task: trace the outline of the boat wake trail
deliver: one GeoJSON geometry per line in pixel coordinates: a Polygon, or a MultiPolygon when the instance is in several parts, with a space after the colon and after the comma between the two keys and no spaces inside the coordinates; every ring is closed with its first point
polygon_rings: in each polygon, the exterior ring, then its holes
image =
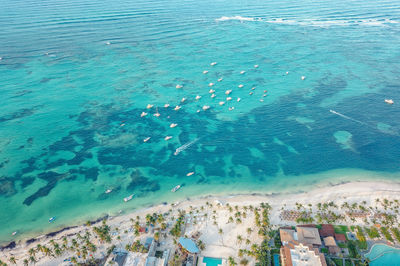
{"type": "Polygon", "coordinates": [[[200,138],[196,138],[196,139],[183,145],[176,149],[176,151],[174,153],[175,156],[179,154],[182,150],[183,151],[188,148],[194,144],[199,140],[200,140],[200,138]]]}
{"type": "Polygon", "coordinates": [[[333,110],[329,110],[330,112],[339,116],[346,119],[356,122],[363,125],[371,127],[369,125],[364,122],[358,120],[342,114],[333,110]]]}

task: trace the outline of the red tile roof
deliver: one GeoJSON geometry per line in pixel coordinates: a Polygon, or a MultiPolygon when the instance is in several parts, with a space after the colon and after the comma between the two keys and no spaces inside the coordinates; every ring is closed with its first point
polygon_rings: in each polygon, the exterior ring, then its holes
{"type": "Polygon", "coordinates": [[[346,238],[344,234],[335,234],[335,239],[338,241],[346,242],[346,238]]]}
{"type": "Polygon", "coordinates": [[[329,224],[322,224],[322,226],[320,230],[319,231],[319,232],[322,238],[323,237],[334,236],[335,234],[333,225],[329,224]]]}

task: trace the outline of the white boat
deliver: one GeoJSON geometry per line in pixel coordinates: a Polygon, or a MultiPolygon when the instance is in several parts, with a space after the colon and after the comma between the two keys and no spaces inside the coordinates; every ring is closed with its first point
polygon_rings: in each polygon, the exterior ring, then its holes
{"type": "Polygon", "coordinates": [[[177,126],[179,124],[173,123],[171,123],[170,126],[170,128],[173,128],[177,126]]]}
{"type": "Polygon", "coordinates": [[[141,115],[141,117],[143,117],[147,115],[147,113],[146,112],[142,112],[141,115]]]}
{"type": "Polygon", "coordinates": [[[254,94],[253,93],[252,90],[249,94],[250,95],[254,94]]]}
{"type": "Polygon", "coordinates": [[[201,96],[198,95],[194,98],[197,100],[201,99],[201,96]]]}
{"type": "Polygon", "coordinates": [[[224,79],[222,78],[220,78],[219,77],[218,82],[220,82],[224,79]]]}
{"type": "Polygon", "coordinates": [[[254,68],[258,68],[260,66],[258,65],[254,65],[254,68]]]}
{"type": "Polygon", "coordinates": [[[207,74],[208,72],[209,71],[205,70],[204,69],[203,74],[207,74]]]}
{"type": "Polygon", "coordinates": [[[173,137],[171,136],[166,136],[165,139],[167,141],[173,137]]]}
{"type": "Polygon", "coordinates": [[[171,188],[171,192],[175,192],[181,188],[181,185],[179,185],[175,186],[172,190],[171,188]]]}
{"type": "Polygon", "coordinates": [[[225,104],[225,102],[224,101],[220,101],[219,104],[221,106],[225,104]]]}
{"type": "Polygon", "coordinates": [[[216,97],[216,95],[214,94],[212,94],[211,97],[212,98],[216,97]]]}
{"type": "Polygon", "coordinates": [[[237,98],[237,102],[240,102],[241,100],[241,98],[237,98]]]}
{"type": "Polygon", "coordinates": [[[179,89],[183,87],[183,86],[178,84],[177,86],[176,84],[176,88],[179,89]]]}
{"type": "Polygon", "coordinates": [[[243,86],[243,84],[238,85],[238,88],[242,88],[243,86]]]}
{"type": "Polygon", "coordinates": [[[391,99],[385,99],[384,101],[388,104],[392,104],[395,102],[391,99]]]}
{"type": "Polygon", "coordinates": [[[150,109],[154,106],[152,104],[148,104],[146,108],[149,109],[150,109]]]}
{"type": "Polygon", "coordinates": [[[234,110],[234,107],[230,107],[228,108],[229,110],[230,111],[234,110]]]}
{"type": "Polygon", "coordinates": [[[177,148],[175,152],[174,153],[175,157],[177,155],[182,151],[186,149],[198,141],[201,138],[196,138],[196,139],[181,146],[182,147],[177,148]]]}
{"type": "Polygon", "coordinates": [[[251,90],[255,90],[255,87],[252,87],[251,90]]]}
{"type": "Polygon", "coordinates": [[[211,88],[214,84],[215,83],[209,83],[209,85],[211,88]]]}
{"type": "Polygon", "coordinates": [[[231,90],[226,90],[225,94],[228,95],[233,91],[231,90]]]}
{"type": "Polygon", "coordinates": [[[305,80],[306,77],[305,76],[301,76],[301,79],[304,80],[305,80]]]}
{"type": "Polygon", "coordinates": [[[130,201],[133,197],[135,195],[133,194],[129,196],[124,198],[123,200],[126,202],[130,201]]]}
{"type": "Polygon", "coordinates": [[[240,74],[243,74],[247,71],[241,71],[240,74]]]}
{"type": "Polygon", "coordinates": [[[164,107],[167,108],[171,105],[169,104],[165,104],[164,107]]]}
{"type": "Polygon", "coordinates": [[[210,88],[209,93],[214,93],[216,91],[212,89],[211,90],[210,88]]]}
{"type": "Polygon", "coordinates": [[[111,193],[112,191],[112,189],[108,189],[104,192],[107,194],[111,193]]]}
{"type": "Polygon", "coordinates": [[[54,222],[56,218],[54,215],[53,217],[49,218],[49,223],[54,222]]]}
{"type": "Polygon", "coordinates": [[[190,176],[194,174],[196,172],[191,172],[187,173],[187,176],[190,176]]]}
{"type": "Polygon", "coordinates": [[[228,97],[227,96],[226,101],[228,101],[232,100],[232,97],[228,97]]]}
{"type": "Polygon", "coordinates": [[[213,62],[209,65],[213,66],[217,64],[217,62],[213,62]]]}
{"type": "Polygon", "coordinates": [[[14,236],[19,232],[17,231],[16,231],[12,233],[12,236],[14,236]]]}
{"type": "Polygon", "coordinates": [[[150,137],[148,137],[144,139],[143,142],[146,142],[152,138],[150,137]]]}
{"type": "Polygon", "coordinates": [[[205,111],[208,110],[210,107],[211,106],[205,105],[201,108],[205,111]]]}
{"type": "Polygon", "coordinates": [[[179,106],[177,106],[173,109],[176,111],[182,108],[179,106]]]}
{"type": "Polygon", "coordinates": [[[182,103],[186,101],[186,98],[182,98],[181,100],[181,104],[182,103]]]}

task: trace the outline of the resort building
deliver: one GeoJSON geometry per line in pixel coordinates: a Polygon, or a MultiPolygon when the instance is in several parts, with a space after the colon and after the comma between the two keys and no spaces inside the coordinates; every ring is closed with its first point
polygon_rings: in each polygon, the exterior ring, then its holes
{"type": "Polygon", "coordinates": [[[335,237],[329,236],[323,239],[325,247],[328,248],[330,254],[335,255],[337,255],[341,253],[341,249],[338,247],[334,238],[335,237]]]}
{"type": "Polygon", "coordinates": [[[306,226],[298,226],[296,227],[298,242],[308,245],[312,245],[313,247],[318,248],[320,247],[322,243],[320,237],[318,229],[316,227],[306,226]]]}
{"type": "Polygon", "coordinates": [[[329,224],[323,224],[322,223],[321,228],[319,231],[320,236],[324,238],[327,237],[331,236],[331,237],[335,235],[335,233],[333,225],[329,224]]]}
{"type": "Polygon", "coordinates": [[[289,242],[293,241],[297,241],[297,234],[294,229],[288,228],[282,228],[279,230],[280,234],[280,238],[283,245],[287,245],[289,242]]]}
{"type": "Polygon", "coordinates": [[[327,266],[324,254],[319,253],[318,249],[314,248],[310,245],[303,244],[296,241],[291,241],[286,245],[281,247],[280,252],[282,266],[327,266]]]}

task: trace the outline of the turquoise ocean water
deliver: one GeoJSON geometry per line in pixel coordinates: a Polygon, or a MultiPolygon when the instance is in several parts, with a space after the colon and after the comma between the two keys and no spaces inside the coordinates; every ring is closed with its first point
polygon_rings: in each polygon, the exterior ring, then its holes
{"type": "Polygon", "coordinates": [[[371,260],[370,266],[388,266],[392,265],[395,266],[400,265],[400,250],[383,244],[378,244],[373,246],[369,253],[365,255],[371,260]]]}
{"type": "Polygon", "coordinates": [[[226,0],[209,1],[174,0],[130,1],[119,0],[89,1],[64,0],[24,1],[0,0],[0,225],[0,243],[41,233],[102,216],[145,206],[207,194],[297,191],[313,186],[352,180],[398,180],[400,160],[400,9],[397,1],[253,1],[226,0]],[[186,143],[194,143],[175,156],[174,151],[186,143]],[[169,191],[177,184],[184,185],[176,194],[169,191]],[[135,193],[134,199],[125,204],[122,198],[135,193]],[[395,105],[383,103],[386,98],[394,99],[395,105]],[[49,224],[48,218],[56,215],[56,222],[49,224]],[[215,98],[211,98],[210,89],[215,90],[215,98]],[[10,235],[15,231],[20,232],[14,238],[10,235]],[[206,105],[211,107],[205,111],[201,108],[206,105]],[[172,110],[180,104],[181,110],[172,110]],[[233,90],[229,96],[224,93],[233,90]]]}

